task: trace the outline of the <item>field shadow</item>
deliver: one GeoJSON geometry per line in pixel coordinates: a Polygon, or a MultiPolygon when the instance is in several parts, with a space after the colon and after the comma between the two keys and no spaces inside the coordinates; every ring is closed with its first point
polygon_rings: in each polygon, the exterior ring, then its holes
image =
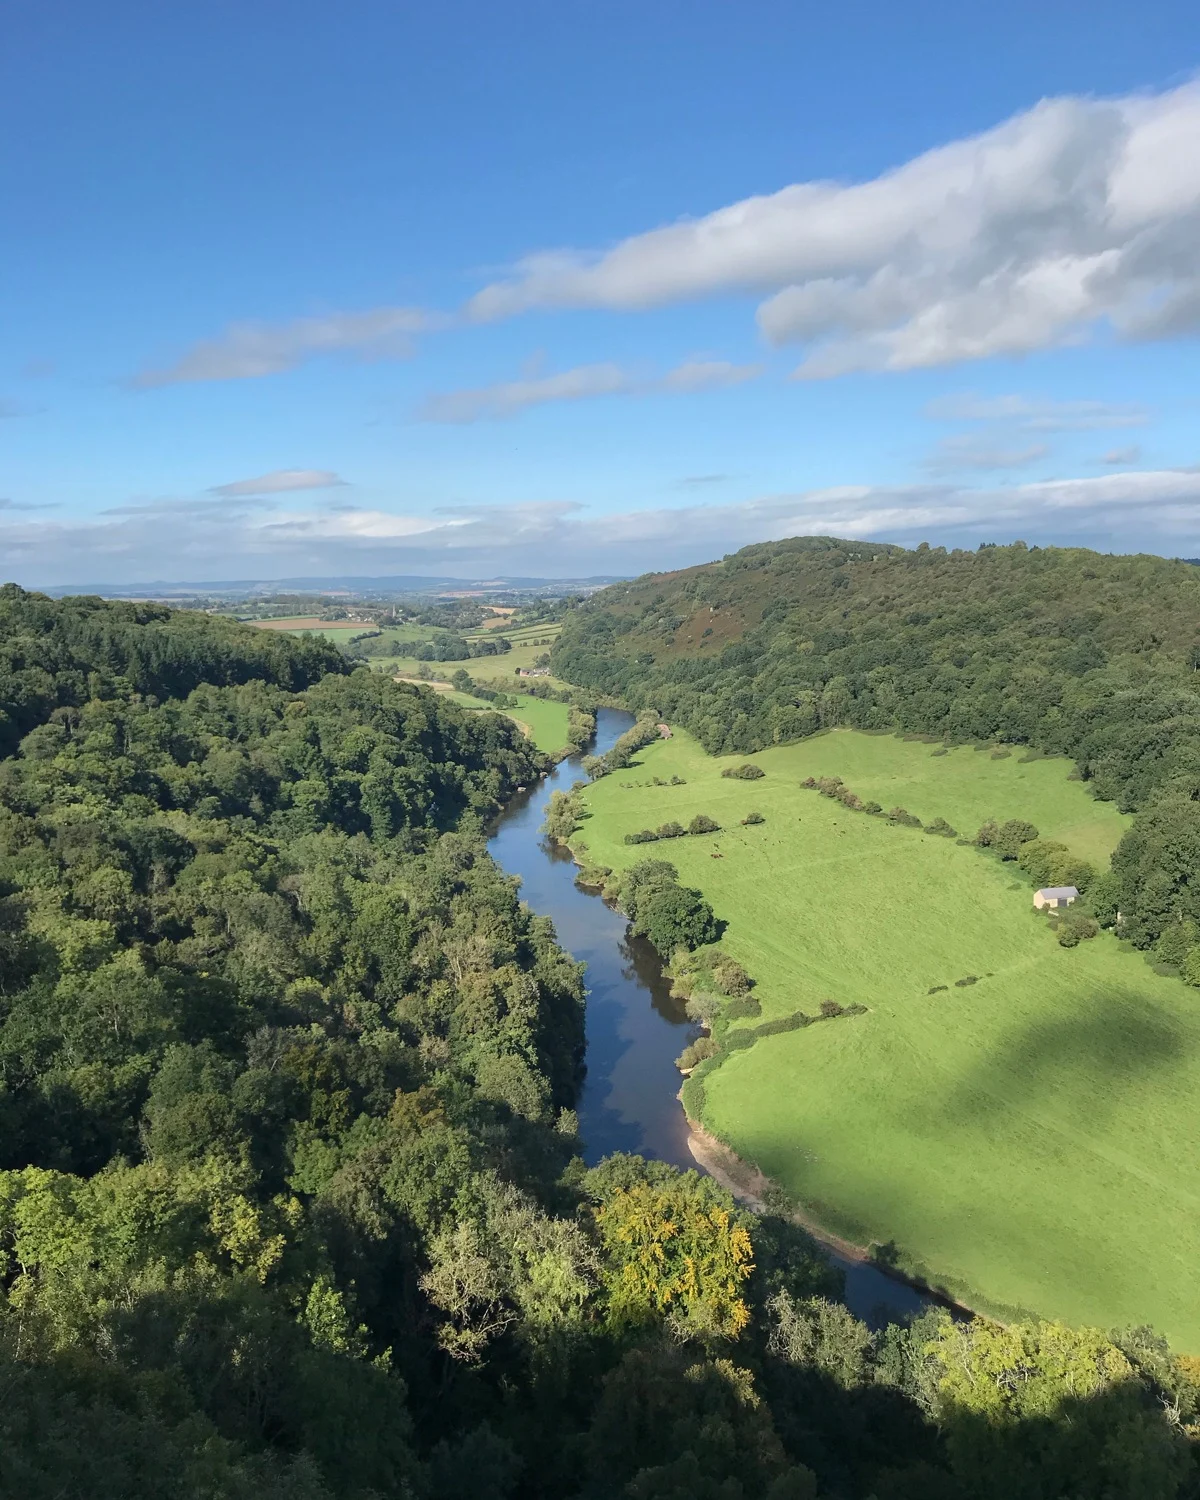
{"type": "Polygon", "coordinates": [[[941,1112],[956,1126],[986,1114],[1018,1112],[1038,1097],[1070,1095],[1092,1120],[1106,1118],[1129,1088],[1143,1088],[1147,1075],[1176,1066],[1194,1052],[1194,1044],[1179,1026],[1130,991],[1112,989],[1096,993],[1089,1013],[1038,1021],[988,1051],[941,1102],[941,1112]]]}

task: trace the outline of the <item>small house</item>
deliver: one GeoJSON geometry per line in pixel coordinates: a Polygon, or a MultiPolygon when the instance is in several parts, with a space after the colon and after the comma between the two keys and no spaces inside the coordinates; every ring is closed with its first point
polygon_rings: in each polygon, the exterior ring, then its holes
{"type": "Polygon", "coordinates": [[[1039,910],[1054,910],[1067,908],[1079,897],[1079,890],[1073,886],[1042,888],[1036,891],[1033,898],[1034,907],[1039,910]]]}

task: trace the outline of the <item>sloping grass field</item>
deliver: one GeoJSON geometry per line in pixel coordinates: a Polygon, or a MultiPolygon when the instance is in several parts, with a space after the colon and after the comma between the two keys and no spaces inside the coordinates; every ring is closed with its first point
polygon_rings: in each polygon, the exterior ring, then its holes
{"type": "Polygon", "coordinates": [[[1103,1326],[1150,1322],[1182,1349],[1200,1352],[1200,1297],[1194,1282],[1200,1237],[1200,992],[1160,974],[1107,933],[1065,950],[1031,905],[1032,887],[1015,868],[948,839],[856,812],[799,785],[809,775],[839,775],[861,797],[949,821],[966,837],[986,818],[1024,817],[1080,854],[1102,863],[1129,821],[1069,778],[1069,762],[941,746],[841,731],[748,757],[713,759],[678,731],[585,793],[589,816],[579,833],[589,860],[620,868],[646,857],[668,858],[729,924],[722,943],[756,977],[763,1022],[801,1009],[815,1015],[823,999],[865,1004],[869,1012],[759,1039],[704,1076],[704,1124],[788,1189],[819,1226],[858,1243],[891,1246],[901,1266],[999,1316],[1017,1309],[1103,1326]],[[697,814],[714,816],[723,832],[629,847],[624,833],[697,814]],[[722,779],[721,769],[748,758],[763,768],[761,781],[722,779]],[[636,785],[674,774],[687,778],[682,786],[636,785]],[[765,816],[761,826],[738,826],[752,808],[765,816]]]}
{"type": "Polygon", "coordinates": [[[460,692],[440,683],[425,683],[443,696],[468,709],[501,713],[517,722],[533,740],[538,749],[548,754],[553,754],[564,749],[567,743],[568,709],[565,704],[544,700],[525,694],[515,695],[516,707],[497,711],[489,701],[460,692]]]}

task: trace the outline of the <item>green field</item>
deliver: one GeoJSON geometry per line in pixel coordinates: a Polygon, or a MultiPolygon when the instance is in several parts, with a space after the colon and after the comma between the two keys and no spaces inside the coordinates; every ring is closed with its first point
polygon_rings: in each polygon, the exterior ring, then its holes
{"type": "Polygon", "coordinates": [[[422,665],[442,676],[448,677],[460,666],[482,679],[493,680],[513,678],[518,668],[531,668],[538,657],[548,652],[549,646],[543,643],[557,635],[560,628],[556,623],[511,630],[490,631],[474,630],[465,633],[464,638],[470,640],[503,633],[512,643],[512,650],[502,655],[470,658],[452,661],[423,663],[402,651],[406,641],[430,640],[443,632],[416,626],[404,627],[384,632],[388,638],[396,637],[397,655],[371,657],[372,665],[379,664],[400,676],[415,676],[422,665]]]}
{"type": "Polygon", "coordinates": [[[510,709],[494,710],[492,704],[486,700],[450,688],[442,684],[426,683],[442,696],[464,707],[479,711],[498,711],[515,720],[532,738],[538,749],[548,754],[555,754],[567,745],[568,706],[559,702],[543,700],[526,694],[515,694],[516,706],[510,709]]]}
{"type": "Polygon", "coordinates": [[[517,696],[517,707],[505,711],[527,729],[539,749],[549,754],[562,750],[567,744],[568,707],[564,704],[522,694],[517,696]]]}
{"type": "Polygon", "coordinates": [[[729,923],[723,944],[756,977],[765,1021],[831,999],[865,1004],[870,1012],[759,1040],[704,1077],[706,1125],[783,1184],[822,1227],[860,1243],[894,1243],[902,1263],[986,1310],[1021,1308],[1083,1324],[1153,1323],[1179,1347],[1200,1351],[1200,1298],[1191,1288],[1200,1242],[1200,994],[1152,968],[1106,933],[1071,950],[1059,947],[1018,871],[956,842],[855,812],[798,785],[808,775],[839,774],[859,795],[930,818],[942,816],[968,835],[987,817],[1022,816],[1094,860],[1111,850],[1128,820],[1068,778],[1069,762],[974,751],[842,731],[750,756],[767,774],[757,782],[722,779],[722,766],[682,733],[641,753],[638,764],[588,789],[587,859],[619,868],[641,857],[667,857],[729,923]],[[624,833],[701,812],[717,818],[723,833],[629,848],[624,833]],[[683,787],[629,785],[674,774],[687,778],[683,787]],[[762,826],[738,826],[751,808],[765,814],[762,826]]]}

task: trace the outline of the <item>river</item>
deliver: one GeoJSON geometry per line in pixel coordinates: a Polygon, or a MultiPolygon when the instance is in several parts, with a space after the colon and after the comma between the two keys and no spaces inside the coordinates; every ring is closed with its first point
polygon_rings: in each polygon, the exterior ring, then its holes
{"type": "MultiPolygon", "coordinates": [[[[688,1127],[677,1096],[681,1081],[674,1059],[699,1033],[679,1002],[672,999],[657,953],[645,940],[628,936],[626,919],[593,893],[575,885],[576,867],[567,851],[547,840],[540,830],[549,796],[584,777],[579,755],[558,764],[547,777],[512,800],[501,815],[488,844],[495,860],[508,874],[520,877],[522,897],[533,911],[552,918],[560,944],[587,965],[586,1076],[577,1106],[586,1159],[593,1164],[614,1151],[635,1152],[686,1168],[698,1168],[688,1147],[688,1127]]],[[[830,1251],[830,1256],[846,1273],[846,1305],[875,1327],[888,1319],[918,1311],[932,1300],[871,1265],[848,1260],[830,1251]]],[[[604,753],[634,721],[623,711],[600,709],[593,753],[604,753]]]]}

